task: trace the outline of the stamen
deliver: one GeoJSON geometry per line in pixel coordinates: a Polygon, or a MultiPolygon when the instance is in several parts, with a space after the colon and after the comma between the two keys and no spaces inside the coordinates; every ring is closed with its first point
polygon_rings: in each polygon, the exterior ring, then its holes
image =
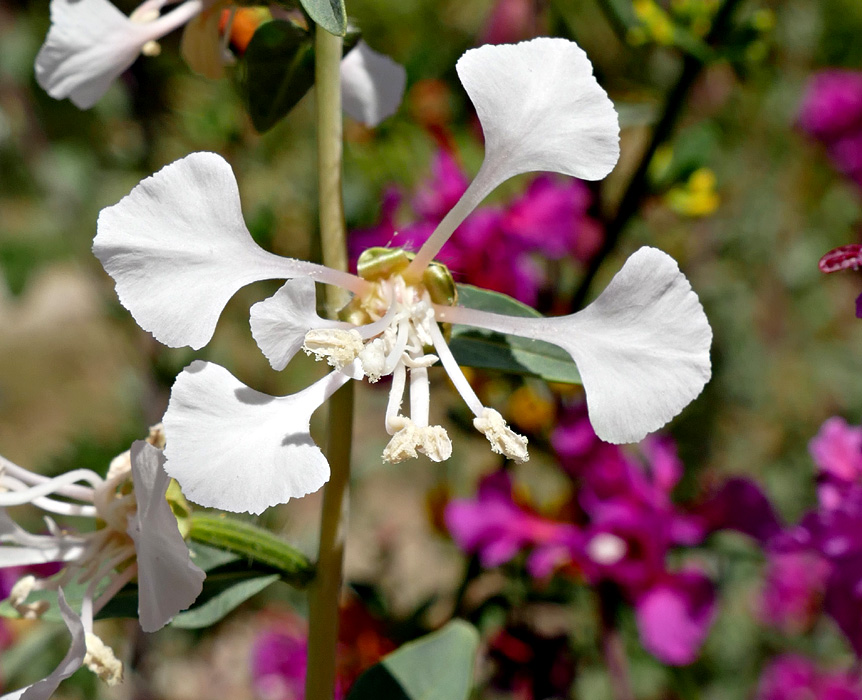
{"type": "Polygon", "coordinates": [[[440,426],[428,426],[422,427],[416,426],[411,419],[405,419],[405,426],[394,435],[383,451],[383,460],[394,464],[416,458],[419,452],[426,454],[432,461],[437,462],[444,461],[450,457],[452,449],[450,440],[444,428],[440,426]]]}
{"type": "Polygon", "coordinates": [[[56,493],[61,489],[79,481],[88,481],[95,487],[101,485],[102,481],[94,472],[84,469],[77,469],[23,490],[6,493],[0,493],[0,507],[6,507],[31,503],[34,499],[56,493]]]}
{"type": "Polygon", "coordinates": [[[348,330],[331,328],[311,329],[306,335],[302,348],[309,355],[315,355],[317,360],[326,360],[330,365],[339,370],[357,358],[364,348],[364,344],[359,333],[353,329],[348,330]]]}
{"type": "Polygon", "coordinates": [[[485,408],[473,390],[457,363],[438,326],[435,322],[429,329],[433,340],[434,347],[445,370],[459,394],[476,417],[482,416],[485,408]]]}
{"type": "Polygon", "coordinates": [[[411,325],[409,319],[404,318],[399,323],[398,330],[398,334],[391,352],[387,357],[382,377],[392,373],[396,366],[401,360],[410,338],[410,333],[411,325]]]}
{"type": "MultiPolygon", "coordinates": [[[[4,473],[11,474],[23,482],[29,484],[48,483],[51,479],[49,477],[31,472],[0,456],[0,482],[4,473]]],[[[76,485],[67,485],[55,491],[56,495],[60,495],[88,502],[93,502],[93,492],[92,488],[76,485]]],[[[90,477],[86,480],[95,487],[104,481],[94,472],[90,472],[90,477]]]]}
{"type": "MultiPolygon", "coordinates": [[[[55,500],[45,497],[39,497],[32,500],[30,504],[41,509],[46,511],[64,515],[90,517],[97,517],[97,512],[94,506],[88,505],[72,504],[55,500]]],[[[29,487],[17,479],[9,476],[6,476],[0,479],[0,483],[7,491],[20,492],[25,490],[29,487]]]]}
{"type": "Polygon", "coordinates": [[[406,384],[406,370],[403,364],[399,363],[394,369],[392,373],[392,383],[390,389],[385,418],[385,427],[388,434],[393,435],[404,427],[406,419],[400,415],[400,411],[406,384]]]}
{"type": "Polygon", "coordinates": [[[527,438],[512,431],[508,426],[500,413],[492,408],[485,408],[481,416],[477,416],[473,422],[475,428],[484,434],[489,441],[492,451],[505,456],[520,464],[530,460],[527,448],[527,438]]]}
{"type": "Polygon", "coordinates": [[[86,654],[82,663],[109,686],[118,685],[123,679],[123,665],[116,657],[112,649],[106,645],[100,638],[91,632],[87,632],[85,636],[86,646],[86,654]]]}
{"type": "Polygon", "coordinates": [[[410,417],[414,424],[419,428],[423,428],[428,426],[430,410],[430,392],[427,368],[422,367],[418,367],[410,370],[410,400],[411,406],[410,417]]]}
{"type": "Polygon", "coordinates": [[[225,25],[221,43],[221,52],[223,57],[228,56],[233,57],[229,50],[230,41],[234,22],[237,12],[237,8],[234,7],[229,10],[229,14],[225,25]]]}

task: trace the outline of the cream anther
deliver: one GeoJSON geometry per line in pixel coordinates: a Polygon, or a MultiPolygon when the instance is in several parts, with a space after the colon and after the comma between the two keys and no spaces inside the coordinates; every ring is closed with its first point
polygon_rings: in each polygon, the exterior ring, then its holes
{"type": "Polygon", "coordinates": [[[474,427],[485,435],[489,442],[493,452],[504,455],[518,463],[528,462],[527,438],[512,431],[508,426],[499,412],[490,408],[484,408],[482,414],[474,419],[473,423],[474,427]]]}
{"type": "Polygon", "coordinates": [[[22,618],[27,619],[36,619],[42,616],[47,610],[49,606],[48,601],[44,600],[37,601],[29,604],[25,602],[32,591],[37,588],[37,582],[34,576],[29,575],[23,577],[16,582],[10,591],[9,598],[10,605],[15,609],[22,618]]]}
{"type": "Polygon", "coordinates": [[[364,348],[359,354],[358,358],[361,364],[363,372],[370,382],[374,383],[378,381],[385,373],[387,350],[387,342],[382,338],[376,338],[366,344],[364,348]]]}
{"type": "Polygon", "coordinates": [[[419,453],[423,453],[435,462],[447,460],[451,456],[452,448],[451,441],[443,426],[434,426],[418,427],[409,419],[404,418],[405,425],[393,436],[383,452],[383,460],[394,464],[416,458],[419,453]]]}
{"type": "Polygon", "coordinates": [[[110,686],[116,685],[123,681],[123,665],[116,657],[113,651],[98,636],[88,631],[85,636],[87,653],[84,658],[84,664],[110,686]]]}
{"type": "Polygon", "coordinates": [[[341,329],[326,328],[322,329],[313,329],[306,334],[303,349],[308,355],[315,355],[318,360],[326,360],[330,365],[339,370],[357,358],[364,348],[364,343],[359,333],[353,329],[341,329]]]}

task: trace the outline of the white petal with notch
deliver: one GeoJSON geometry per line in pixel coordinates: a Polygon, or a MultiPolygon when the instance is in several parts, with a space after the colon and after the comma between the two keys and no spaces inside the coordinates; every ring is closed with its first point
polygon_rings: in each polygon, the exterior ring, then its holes
{"type": "Polygon", "coordinates": [[[467,51],[457,62],[457,72],[477,111],[484,132],[486,152],[481,174],[477,178],[490,178],[496,185],[517,174],[535,171],[553,171],[588,180],[600,180],[612,170],[619,157],[619,128],[617,115],[612,103],[593,75],[592,65],[583,50],[573,42],[558,38],[538,38],[514,45],[488,45],[467,51]]]}
{"type": "Polygon", "coordinates": [[[664,425],[700,394],[711,374],[709,353],[713,333],[700,302],[674,259],[659,249],[644,247],[634,253],[598,298],[584,310],[568,316],[552,318],[519,318],[454,307],[451,311],[438,307],[437,320],[466,324],[553,343],[568,351],[577,365],[585,389],[590,420],[598,436],[605,441],[616,443],[636,442],[664,425]]]}
{"type": "Polygon", "coordinates": [[[260,513],[270,507],[318,490],[329,478],[329,465],[308,432],[311,415],[334,391],[351,378],[346,373],[334,372],[296,394],[280,397],[272,397],[247,387],[221,366],[196,360],[177,377],[164,420],[166,443],[166,472],[178,481],[185,495],[195,503],[234,512],[260,513]]]}
{"type": "Polygon", "coordinates": [[[119,298],[141,327],[150,332],[161,342],[172,347],[188,345],[197,350],[210,340],[223,307],[237,290],[254,281],[316,274],[317,265],[271,254],[257,245],[246,228],[242,215],[238,187],[230,165],[217,154],[203,152],[192,154],[165,167],[154,175],[145,179],[117,204],[101,211],[93,251],[115,282],[119,298]]]}

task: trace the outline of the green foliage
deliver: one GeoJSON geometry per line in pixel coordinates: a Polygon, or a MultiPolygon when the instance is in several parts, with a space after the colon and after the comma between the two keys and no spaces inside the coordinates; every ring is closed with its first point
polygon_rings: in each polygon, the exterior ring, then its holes
{"type": "Polygon", "coordinates": [[[300,101],[314,84],[314,50],[313,37],[304,29],[289,21],[277,20],[264,24],[255,32],[243,58],[244,74],[242,88],[254,128],[260,132],[268,131],[300,101]]]}
{"type": "MultiPolygon", "coordinates": [[[[460,365],[537,377],[551,382],[580,384],[581,380],[577,368],[569,355],[562,349],[549,343],[455,324],[452,329],[450,347],[460,365]]],[[[503,294],[467,285],[458,284],[459,303],[467,307],[511,316],[540,317],[538,312],[516,300],[503,294]]]]}
{"type": "Polygon", "coordinates": [[[453,620],[440,630],[404,645],[367,671],[359,678],[348,696],[348,700],[377,700],[382,697],[391,700],[465,700],[469,697],[473,683],[473,667],[480,636],[475,628],[462,620],[453,620]]]}
{"type": "Polygon", "coordinates": [[[278,574],[272,574],[250,577],[243,571],[215,575],[213,582],[207,577],[207,585],[197,604],[190,609],[177,615],[172,622],[172,626],[187,629],[196,629],[210,626],[220,621],[242,603],[271,585],[280,578],[278,574]]]}

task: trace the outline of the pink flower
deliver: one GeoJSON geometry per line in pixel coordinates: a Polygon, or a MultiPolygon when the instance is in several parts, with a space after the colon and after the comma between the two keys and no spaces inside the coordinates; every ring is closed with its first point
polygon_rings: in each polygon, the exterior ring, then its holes
{"type": "Polygon", "coordinates": [[[809,659],[796,655],[784,655],[776,658],[762,674],[758,689],[757,700],[859,700],[862,696],[862,689],[849,673],[839,672],[826,672],[819,669],[809,659]]]}
{"type": "Polygon", "coordinates": [[[862,72],[842,70],[828,70],[815,75],[809,83],[799,114],[799,123],[802,129],[820,141],[831,141],[842,136],[850,131],[862,130],[862,72]]]}
{"type": "Polygon", "coordinates": [[[478,553],[482,566],[490,568],[509,562],[522,550],[532,550],[527,562],[528,573],[537,578],[549,575],[557,568],[570,562],[573,550],[580,540],[580,533],[575,526],[554,521],[524,510],[514,502],[510,478],[506,472],[499,471],[486,476],[480,484],[476,499],[453,500],[446,508],[445,520],[455,542],[465,551],[478,553]]]}
{"type": "Polygon", "coordinates": [[[827,509],[836,508],[849,485],[859,481],[862,476],[862,427],[850,427],[842,417],[832,417],[823,424],[818,433],[809,443],[809,451],[818,468],[821,481],[818,490],[818,494],[821,506],[827,509]]]}
{"type": "Polygon", "coordinates": [[[792,633],[797,633],[809,629],[821,612],[827,580],[831,570],[830,564],[817,553],[811,550],[769,554],[760,610],[764,622],[792,633]]]}
{"type": "Polygon", "coordinates": [[[635,604],[636,620],[641,640],[645,648],[663,663],[670,665],[686,665],[694,662],[717,614],[714,588],[712,582],[698,571],[690,570],[668,575],[638,598],[635,604]]]}

